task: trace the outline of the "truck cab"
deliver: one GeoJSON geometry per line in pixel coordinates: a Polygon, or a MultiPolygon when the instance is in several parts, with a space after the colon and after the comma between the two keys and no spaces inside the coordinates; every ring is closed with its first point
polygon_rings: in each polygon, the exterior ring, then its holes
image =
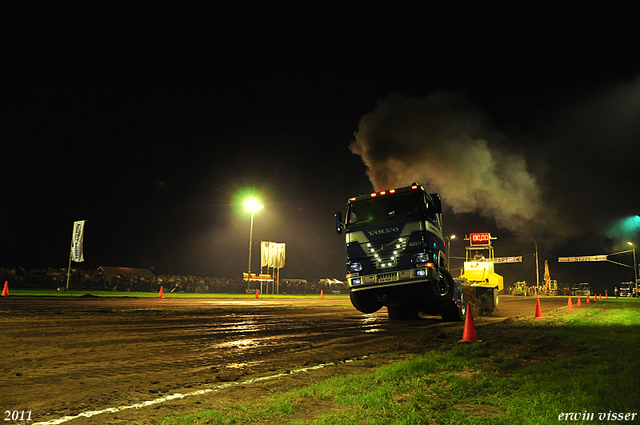
{"type": "Polygon", "coordinates": [[[355,308],[364,313],[372,313],[386,306],[391,319],[407,319],[419,317],[420,313],[427,315],[440,315],[446,320],[463,320],[466,309],[465,297],[461,285],[455,282],[448,271],[448,260],[444,252],[445,245],[442,227],[442,209],[439,194],[430,194],[420,185],[415,183],[409,186],[349,198],[344,222],[340,212],[336,213],[336,230],[338,234],[345,233],[347,279],[351,301],[355,308]]]}

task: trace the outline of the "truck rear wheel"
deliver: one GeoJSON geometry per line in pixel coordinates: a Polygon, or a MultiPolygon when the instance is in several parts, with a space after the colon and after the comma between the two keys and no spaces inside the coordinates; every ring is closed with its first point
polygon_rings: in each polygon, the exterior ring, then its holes
{"type": "Polygon", "coordinates": [[[455,282],[448,271],[442,269],[440,277],[440,281],[437,287],[441,298],[440,302],[441,306],[441,316],[444,321],[463,321],[465,318],[467,303],[464,290],[461,285],[455,282]]]}
{"type": "Polygon", "coordinates": [[[364,290],[359,292],[350,292],[350,298],[351,302],[354,307],[361,312],[366,314],[370,314],[375,312],[382,308],[382,302],[373,294],[364,290]]]}

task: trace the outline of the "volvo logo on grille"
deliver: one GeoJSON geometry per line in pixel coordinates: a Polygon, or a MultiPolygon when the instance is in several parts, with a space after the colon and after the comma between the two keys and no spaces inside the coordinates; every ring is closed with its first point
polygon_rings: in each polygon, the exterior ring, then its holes
{"type": "Polygon", "coordinates": [[[394,227],[390,228],[382,229],[370,231],[368,233],[373,236],[376,235],[381,235],[390,233],[394,232],[398,232],[400,229],[397,227],[394,227]]]}

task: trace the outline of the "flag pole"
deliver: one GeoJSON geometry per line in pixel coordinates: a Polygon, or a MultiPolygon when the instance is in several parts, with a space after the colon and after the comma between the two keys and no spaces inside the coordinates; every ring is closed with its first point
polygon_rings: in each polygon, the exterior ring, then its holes
{"type": "Polygon", "coordinates": [[[72,257],[71,249],[70,251],[69,256],[68,270],[67,275],[67,279],[66,283],[65,292],[68,292],[69,287],[70,273],[70,269],[72,257]]]}

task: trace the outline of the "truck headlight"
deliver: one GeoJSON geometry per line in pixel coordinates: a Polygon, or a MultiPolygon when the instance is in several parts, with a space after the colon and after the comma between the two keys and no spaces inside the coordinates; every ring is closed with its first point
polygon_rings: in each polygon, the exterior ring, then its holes
{"type": "Polygon", "coordinates": [[[350,271],[354,272],[358,272],[362,270],[362,266],[361,263],[357,262],[354,262],[350,264],[350,271]]]}
{"type": "Polygon", "coordinates": [[[424,252],[420,253],[419,253],[414,256],[414,262],[417,263],[425,263],[428,261],[428,257],[426,253],[424,252]]]}
{"type": "Polygon", "coordinates": [[[351,280],[352,285],[360,285],[362,283],[361,278],[355,278],[351,280]]]}

